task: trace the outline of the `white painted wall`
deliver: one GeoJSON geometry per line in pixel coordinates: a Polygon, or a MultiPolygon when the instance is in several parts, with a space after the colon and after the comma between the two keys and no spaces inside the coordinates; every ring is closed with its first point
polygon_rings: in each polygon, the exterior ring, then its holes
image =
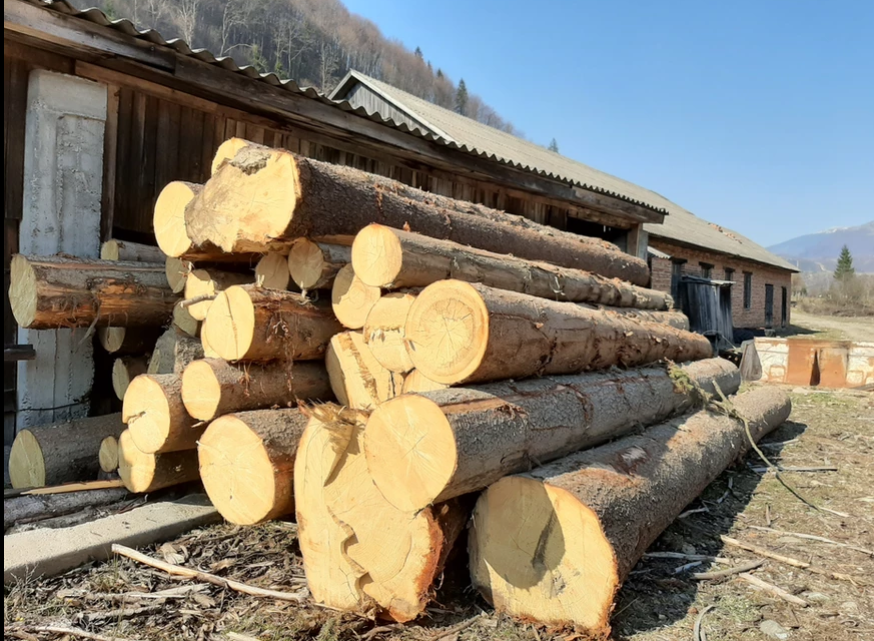
{"type": "MultiPolygon", "coordinates": [[[[23,215],[20,227],[19,252],[28,255],[50,255],[62,253],[89,258],[99,258],[104,137],[108,91],[104,85],[52,72],[37,70],[32,72],[29,79],[24,172],[23,215]]],[[[92,343],[85,330],[36,331],[19,329],[19,344],[33,344],[37,355],[36,361],[20,362],[18,372],[18,414],[17,429],[61,421],[86,415],[94,374],[92,343]]]]}

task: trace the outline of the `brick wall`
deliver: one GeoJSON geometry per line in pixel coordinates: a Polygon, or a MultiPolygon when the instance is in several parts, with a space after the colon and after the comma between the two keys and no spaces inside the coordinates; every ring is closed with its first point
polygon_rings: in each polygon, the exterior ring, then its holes
{"type": "MultiPolygon", "coordinates": [[[[678,246],[654,237],[650,237],[650,246],[672,256],[672,260],[683,259],[687,261],[683,266],[683,274],[703,276],[703,264],[712,265],[711,278],[719,280],[726,279],[726,269],[734,270],[731,280],[736,283],[732,288],[732,310],[734,326],[738,328],[752,328],[765,326],[766,285],[772,285],[774,290],[773,327],[780,327],[782,320],[782,288],[786,288],[787,300],[791,300],[791,272],[749,261],[729,257],[725,255],[678,246]],[[748,310],[744,306],[744,273],[752,273],[751,305],[748,310]]],[[[660,291],[671,292],[671,260],[652,258],[652,288],[660,291]]],[[[787,309],[787,325],[790,321],[791,309],[787,309]]]]}

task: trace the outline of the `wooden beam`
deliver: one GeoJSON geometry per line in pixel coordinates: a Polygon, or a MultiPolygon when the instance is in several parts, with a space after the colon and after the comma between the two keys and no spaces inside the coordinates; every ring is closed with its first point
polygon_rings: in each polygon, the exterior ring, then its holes
{"type": "Polygon", "coordinates": [[[7,345],[4,349],[4,362],[8,362],[31,361],[36,359],[36,353],[32,345],[7,345]]]}
{"type": "Polygon", "coordinates": [[[104,140],[103,177],[101,204],[101,241],[105,242],[113,238],[113,233],[116,203],[116,177],[117,163],[119,112],[119,103],[120,87],[116,84],[107,84],[107,117],[105,123],[104,140]]]}

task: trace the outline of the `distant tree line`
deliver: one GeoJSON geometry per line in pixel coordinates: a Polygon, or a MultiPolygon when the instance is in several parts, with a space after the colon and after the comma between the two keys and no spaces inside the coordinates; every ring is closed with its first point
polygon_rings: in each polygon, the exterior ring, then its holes
{"type": "Polygon", "coordinates": [[[374,23],[350,12],[339,0],[72,0],[80,9],[96,5],[112,18],[128,18],[141,27],[155,28],[167,38],[181,37],[193,48],[205,48],[220,56],[231,56],[240,62],[250,64],[263,73],[273,72],[283,78],[290,78],[305,86],[313,86],[326,93],[334,89],[348,71],[354,69],[436,104],[455,111],[494,128],[516,135],[522,134],[476,94],[469,91],[463,79],[456,85],[447,74],[427,60],[420,48],[410,52],[400,41],[387,39],[374,23]]]}

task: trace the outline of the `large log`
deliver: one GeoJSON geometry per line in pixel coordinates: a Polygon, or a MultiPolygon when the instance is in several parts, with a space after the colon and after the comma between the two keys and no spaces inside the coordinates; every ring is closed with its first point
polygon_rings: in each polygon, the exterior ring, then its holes
{"type": "Polygon", "coordinates": [[[154,246],[112,239],[103,243],[100,255],[101,260],[119,261],[128,262],[141,262],[159,264],[165,263],[165,257],[160,248],[154,246]]]}
{"type": "Polygon", "coordinates": [[[35,488],[96,479],[99,471],[98,454],[102,440],[108,436],[118,436],[124,429],[120,414],[114,414],[95,418],[79,419],[60,424],[26,429],[19,432],[14,441],[10,452],[9,465],[10,480],[14,488],[35,488]]]}
{"type": "Polygon", "coordinates": [[[72,514],[88,508],[108,505],[123,500],[127,494],[126,489],[120,488],[107,489],[40,496],[22,496],[4,501],[4,531],[21,521],[31,521],[72,514]]]}
{"type": "Polygon", "coordinates": [[[204,321],[213,302],[219,293],[233,286],[247,284],[254,282],[254,275],[231,272],[226,272],[215,270],[195,269],[188,275],[184,292],[187,308],[192,317],[199,321],[204,321]]]}
{"type": "Polygon", "coordinates": [[[327,401],[332,399],[331,386],[323,363],[278,361],[261,365],[256,363],[234,365],[218,359],[205,359],[191,363],[184,372],[182,380],[182,398],[188,413],[197,420],[210,421],[227,414],[272,408],[294,408],[302,401],[327,401]]]}
{"type": "Polygon", "coordinates": [[[230,287],[220,294],[213,303],[202,329],[202,337],[217,356],[227,361],[315,360],[323,357],[331,337],[344,330],[327,304],[312,302],[295,293],[261,289],[253,285],[230,287]]]}
{"type": "Polygon", "coordinates": [[[371,416],[366,433],[366,450],[374,480],[387,499],[399,508],[412,511],[481,489],[505,476],[623,435],[643,425],[651,425],[691,407],[696,397],[687,384],[676,383],[678,377],[712,394],[717,384],[727,395],[736,392],[741,382],[737,368],[727,360],[713,359],[685,365],[670,371],[660,366],[629,371],[565,376],[517,382],[504,382],[467,389],[461,388],[402,396],[382,404],[371,416]]]}
{"type": "Polygon", "coordinates": [[[294,242],[288,257],[288,268],[292,279],[299,288],[303,291],[332,288],[337,272],[351,262],[351,247],[343,245],[313,242],[305,237],[294,242]]]}
{"type": "Polygon", "coordinates": [[[681,362],[704,359],[712,355],[712,347],[704,336],[676,329],[664,323],[644,322],[634,318],[635,314],[673,314],[669,312],[630,312],[631,315],[596,309],[574,303],[558,302],[454,280],[432,284],[420,293],[407,318],[405,336],[413,363],[428,379],[447,384],[464,384],[538,375],[567,374],[616,366],[634,367],[665,359],[681,362]]]}
{"type": "Polygon", "coordinates": [[[415,367],[409,355],[405,341],[405,325],[409,311],[416,299],[416,294],[396,292],[384,295],[373,307],[366,320],[363,333],[366,342],[377,361],[390,371],[405,374],[415,367]]]}
{"type": "MultiPolygon", "coordinates": [[[[609,619],[618,587],[647,548],[705,487],[751,447],[742,421],[702,411],[607,445],[567,457],[522,476],[507,477],[489,488],[477,502],[470,537],[471,568],[474,585],[498,610],[512,616],[558,626],[571,625],[596,635],[609,633],[609,619]]],[[[792,406],[786,393],[778,389],[764,388],[738,396],[734,401],[735,408],[748,420],[753,439],[757,440],[787,420],[792,406]]]]}
{"type": "Polygon", "coordinates": [[[356,273],[366,284],[387,289],[420,288],[442,280],[454,279],[527,294],[547,299],[652,310],[670,310],[673,304],[671,295],[577,269],[558,267],[546,262],[533,261],[465,246],[373,223],[362,230],[356,237],[352,250],[352,263],[356,273]]]}
{"type": "Polygon", "coordinates": [[[181,375],[191,363],[204,357],[202,343],[198,340],[179,330],[174,326],[165,332],[157,342],[148,366],[147,373],[153,375],[174,374],[181,375]]]}
{"type": "Polygon", "coordinates": [[[240,150],[232,160],[226,161],[185,211],[187,233],[196,244],[211,243],[229,252],[262,252],[272,248],[288,247],[299,238],[324,239],[339,236],[353,236],[372,221],[400,229],[407,226],[424,235],[534,260],[545,260],[562,266],[588,270],[609,277],[616,277],[643,286],[649,282],[649,272],[644,261],[624,253],[606,241],[581,236],[540,225],[521,217],[420,191],[397,182],[355,169],[307,159],[285,151],[251,145],[240,150]]]}
{"type": "Polygon", "coordinates": [[[161,329],[157,327],[132,328],[118,327],[104,327],[97,330],[98,340],[105,351],[116,356],[140,356],[147,353],[151,353],[161,333],[161,329]]]}
{"type": "Polygon", "coordinates": [[[254,525],[294,513],[293,475],[295,458],[299,441],[307,423],[307,417],[298,409],[245,412],[224,416],[211,423],[197,445],[201,477],[211,501],[222,516],[231,523],[242,525],[254,525]]]}
{"type": "Polygon", "coordinates": [[[199,478],[197,451],[191,450],[156,454],[148,454],[141,451],[134,442],[128,429],[119,436],[119,474],[125,487],[132,493],[149,493],[184,483],[195,481],[199,478]]]}
{"type": "Polygon", "coordinates": [[[362,335],[357,332],[345,332],[335,335],[331,340],[326,354],[325,363],[332,390],[341,404],[354,409],[369,410],[375,409],[379,404],[402,394],[403,376],[384,368],[371,352],[362,335]]]}
{"type": "Polygon", "coordinates": [[[188,415],[183,402],[181,392],[182,383],[180,375],[172,374],[144,375],[134,379],[127,391],[123,404],[122,419],[128,426],[128,430],[138,449],[147,454],[193,450],[205,428],[188,415]]]}
{"type": "Polygon", "coordinates": [[[368,286],[356,276],[350,263],[340,269],[335,278],[332,288],[332,308],[338,320],[347,328],[355,330],[362,329],[370,312],[379,300],[382,294],[379,288],[368,286]]]}
{"type": "Polygon", "coordinates": [[[171,318],[173,307],[178,299],[169,289],[162,266],[145,263],[87,260],[63,256],[47,257],[27,257],[17,254],[11,261],[11,284],[9,294],[11,307],[19,326],[31,329],[50,329],[84,327],[109,327],[113,326],[136,327],[162,326],[171,318]]]}
{"type": "Polygon", "coordinates": [[[149,365],[149,359],[145,357],[122,357],[115,360],[112,371],[112,379],[113,389],[118,399],[122,401],[131,381],[140,375],[147,373],[149,365]]]}

